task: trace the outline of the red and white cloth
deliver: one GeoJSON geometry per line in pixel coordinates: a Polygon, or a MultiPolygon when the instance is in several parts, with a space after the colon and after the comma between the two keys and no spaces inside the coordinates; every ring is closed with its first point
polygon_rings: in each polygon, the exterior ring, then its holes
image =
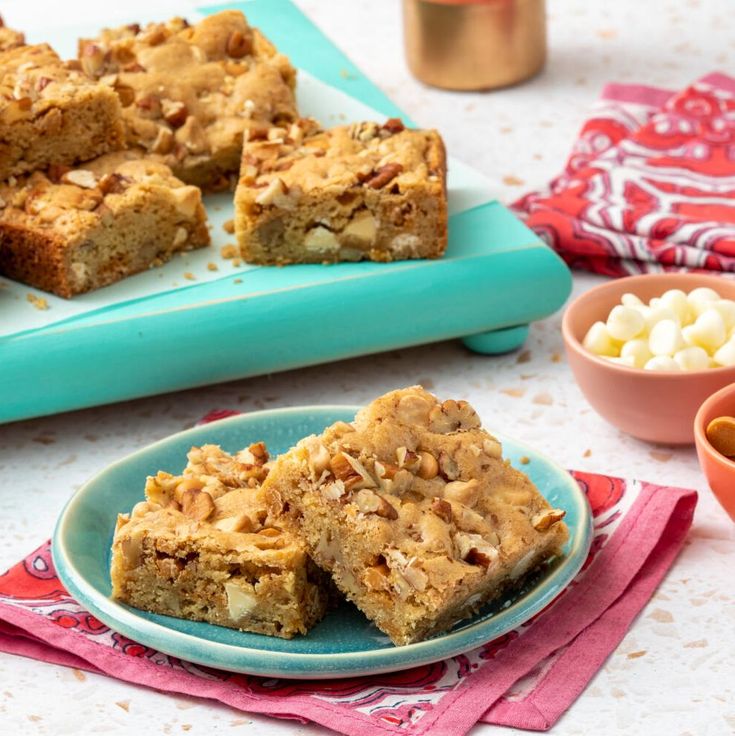
{"type": "Polygon", "coordinates": [[[714,72],[678,93],[637,85],[608,84],[580,134],[563,173],[544,190],[528,194],[513,204],[513,208],[538,235],[559,253],[570,266],[613,276],[665,271],[694,270],[735,273],[735,78],[714,72]]]}
{"type": "MultiPolygon", "coordinates": [[[[174,658],[137,643],[113,631],[92,616],[63,589],[55,573],[47,542],[0,577],[0,651],[95,672],[170,693],[213,699],[243,711],[315,722],[349,736],[463,736],[479,721],[534,730],[548,730],[572,704],[623,637],[672,564],[691,524],[697,496],[694,491],[575,471],[574,476],[589,500],[594,516],[594,542],[582,572],[553,604],[526,624],[500,638],[463,655],[445,661],[387,675],[328,681],[292,681],[261,678],[217,671],[174,658]]],[[[207,419],[213,420],[234,412],[213,412],[207,419]]]]}

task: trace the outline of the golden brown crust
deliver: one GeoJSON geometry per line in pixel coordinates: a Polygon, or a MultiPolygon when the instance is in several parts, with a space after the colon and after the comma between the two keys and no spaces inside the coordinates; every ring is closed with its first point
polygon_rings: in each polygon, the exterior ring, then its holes
{"type": "Polygon", "coordinates": [[[243,259],[255,263],[331,262],[368,259],[381,261],[442,256],[447,244],[446,161],[443,141],[435,130],[406,130],[399,120],[390,120],[381,126],[375,123],[362,123],[322,130],[315,121],[305,118],[290,126],[264,132],[265,140],[246,140],[236,199],[236,229],[243,259]]]}
{"type": "Polygon", "coordinates": [[[46,43],[32,46],[22,46],[0,53],[0,181],[11,176],[44,168],[50,164],[70,164],[121,148],[124,143],[124,134],[118,97],[106,86],[90,80],[81,72],[64,63],[46,43]]]}
{"type": "Polygon", "coordinates": [[[67,298],[100,287],[164,262],[175,252],[204,246],[210,242],[200,191],[177,180],[165,165],[143,159],[134,150],[105,155],[72,169],[58,166],[0,184],[0,274],[67,298]]]}
{"type": "Polygon", "coordinates": [[[141,28],[137,25],[104,30],[96,39],[82,39],[79,44],[79,59],[85,72],[106,83],[120,95],[129,144],[143,147],[150,155],[167,164],[184,181],[209,189],[226,188],[238,171],[243,137],[249,130],[296,118],[294,93],[295,71],[290,64],[257,29],[251,28],[240,11],[224,11],[206,18],[193,27],[179,17],[165,23],[153,23],[141,28]]]}
{"type": "Polygon", "coordinates": [[[276,462],[264,486],[273,514],[283,513],[284,522],[300,532],[315,562],[330,573],[338,588],[398,645],[413,642],[447,629],[522,579],[526,573],[560,552],[568,535],[561,510],[552,509],[527,476],[502,459],[500,442],[483,430],[475,412],[465,401],[441,401],[418,386],[381,396],[357,414],[354,425],[338,422],[319,436],[306,438],[276,462]]]}

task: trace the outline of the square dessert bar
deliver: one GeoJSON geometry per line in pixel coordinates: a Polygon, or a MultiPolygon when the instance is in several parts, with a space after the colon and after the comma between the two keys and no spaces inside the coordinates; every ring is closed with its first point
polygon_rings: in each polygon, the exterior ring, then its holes
{"type": "Polygon", "coordinates": [[[0,52],[0,182],[11,176],[40,169],[52,164],[71,164],[119,149],[124,146],[124,133],[118,97],[109,86],[90,80],[82,72],[67,66],[47,44],[21,46],[0,52]]]}
{"type": "Polygon", "coordinates": [[[241,630],[289,638],[306,632],[325,614],[329,596],[326,576],[311,562],[301,541],[280,529],[268,514],[261,484],[267,474],[268,454],[260,442],[232,457],[213,444],[190,450],[188,464],[181,477],[162,472],[148,479],[145,490],[147,500],[136,505],[130,514],[119,515],[112,548],[111,576],[113,597],[136,608],[176,617],[203,621],[241,630]]]}
{"type": "Polygon", "coordinates": [[[114,152],[72,168],[57,166],[0,183],[0,274],[67,298],[111,283],[164,262],[176,252],[208,245],[209,237],[200,191],[179,181],[164,164],[140,159],[132,152],[114,152]]]}
{"type": "Polygon", "coordinates": [[[153,23],[141,28],[138,24],[103,30],[96,39],[84,39],[79,42],[79,61],[88,74],[110,85],[120,95],[129,144],[141,147],[167,165],[184,181],[210,190],[226,188],[236,179],[239,168],[243,137],[277,123],[292,121],[297,117],[294,94],[295,69],[258,30],[251,27],[240,11],[224,11],[211,16],[192,26],[179,17],[165,23],[153,23]]]}
{"type": "Polygon", "coordinates": [[[390,261],[411,258],[435,258],[443,255],[447,242],[446,162],[443,141],[435,130],[408,130],[395,118],[380,126],[375,123],[362,123],[321,130],[313,120],[303,119],[287,128],[271,130],[267,140],[245,142],[240,179],[235,198],[235,225],[242,256],[247,262],[263,264],[311,263],[361,260],[390,261]]]}
{"type": "Polygon", "coordinates": [[[499,441],[482,429],[476,412],[465,401],[440,401],[419,386],[386,394],[359,412],[353,425],[338,421],[320,436],[307,437],[276,461],[265,484],[271,513],[283,514],[287,524],[300,533],[316,563],[330,573],[338,588],[398,645],[412,643],[448,629],[523,578],[530,571],[561,552],[568,535],[562,511],[551,507],[528,477],[503,460],[499,441]]]}

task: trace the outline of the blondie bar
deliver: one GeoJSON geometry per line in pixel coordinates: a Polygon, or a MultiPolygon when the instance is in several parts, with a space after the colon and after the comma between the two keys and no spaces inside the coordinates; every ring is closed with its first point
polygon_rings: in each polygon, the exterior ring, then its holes
{"type": "Polygon", "coordinates": [[[51,164],[71,164],[119,149],[124,146],[124,131],[118,97],[108,86],[88,79],[83,73],[67,66],[47,44],[29,46],[20,45],[0,53],[0,182],[11,176],[44,168],[51,164]]]}
{"type": "Polygon", "coordinates": [[[443,254],[447,241],[446,165],[443,141],[435,130],[406,130],[399,120],[391,119],[384,124],[362,123],[321,130],[313,120],[303,119],[289,126],[270,130],[266,140],[245,142],[239,183],[235,199],[237,235],[243,258],[251,263],[278,264],[371,260],[390,261],[411,258],[436,258],[443,254]]]}
{"type": "Polygon", "coordinates": [[[110,85],[120,94],[129,144],[141,146],[172,169],[182,180],[210,190],[225,188],[233,183],[239,169],[243,137],[266,130],[271,124],[292,121],[297,116],[294,95],[295,69],[258,30],[251,27],[240,11],[224,11],[211,16],[192,26],[179,17],[166,23],[152,23],[143,28],[136,24],[105,30],[95,39],[80,40],[79,61],[87,73],[110,85]]]}
{"type": "Polygon", "coordinates": [[[287,526],[301,534],[315,562],[330,573],[338,588],[398,645],[412,643],[449,628],[522,579],[530,571],[561,552],[568,535],[563,511],[551,507],[528,477],[503,460],[499,441],[482,429],[476,412],[465,401],[440,401],[419,386],[386,394],[359,412],[353,425],[338,421],[320,436],[307,437],[275,462],[264,487],[272,513],[282,515],[287,526]]]}
{"type": "Polygon", "coordinates": [[[132,151],[107,154],[75,168],[52,166],[45,171],[10,179],[0,185],[0,274],[67,298],[111,283],[164,262],[176,252],[208,245],[209,237],[200,191],[179,181],[165,165],[141,159],[132,151]]]}
{"type": "Polygon", "coordinates": [[[289,638],[306,632],[325,614],[329,596],[326,576],[311,562],[301,541],[279,528],[267,512],[261,484],[267,473],[267,452],[260,442],[232,457],[213,444],[192,449],[182,477],[160,472],[146,483],[146,500],[136,505],[131,514],[119,515],[112,548],[111,576],[113,597],[137,608],[168,615],[207,622],[241,630],[289,638]]]}

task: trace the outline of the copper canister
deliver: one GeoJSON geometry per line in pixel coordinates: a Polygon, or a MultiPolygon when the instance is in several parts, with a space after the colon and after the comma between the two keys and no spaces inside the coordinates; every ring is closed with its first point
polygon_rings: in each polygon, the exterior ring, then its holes
{"type": "Polygon", "coordinates": [[[423,82],[437,87],[456,90],[477,90],[501,87],[515,84],[534,75],[542,69],[546,56],[546,33],[545,0],[403,0],[405,45],[408,64],[413,74],[423,82]]]}

